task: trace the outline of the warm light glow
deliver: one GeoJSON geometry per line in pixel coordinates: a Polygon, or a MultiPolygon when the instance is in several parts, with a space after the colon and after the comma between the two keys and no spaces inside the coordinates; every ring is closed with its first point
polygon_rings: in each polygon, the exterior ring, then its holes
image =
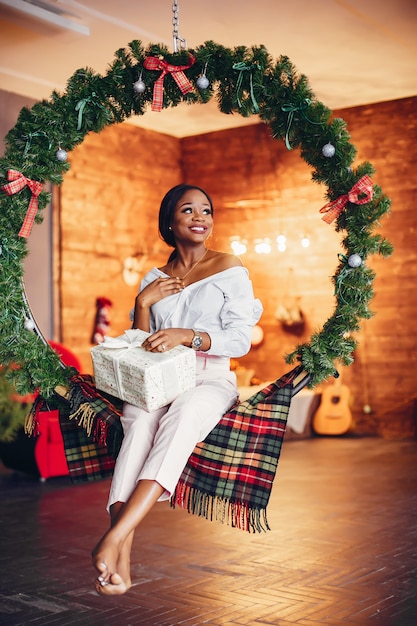
{"type": "Polygon", "coordinates": [[[256,253],[259,254],[267,254],[271,253],[271,247],[270,240],[266,238],[267,239],[259,240],[255,240],[255,244],[254,248],[256,253]]]}
{"type": "Polygon", "coordinates": [[[279,234],[276,239],[278,251],[283,252],[286,250],[286,236],[282,234],[279,234]]]}
{"type": "Polygon", "coordinates": [[[247,246],[245,242],[246,241],[241,240],[238,238],[231,240],[231,246],[232,250],[235,255],[241,255],[246,253],[247,251],[247,246]]]}
{"type": "Polygon", "coordinates": [[[251,345],[253,346],[257,346],[261,344],[263,340],[264,336],[264,332],[261,326],[257,325],[256,325],[252,328],[252,332],[251,345]]]}
{"type": "MultiPolygon", "coordinates": [[[[232,250],[235,255],[242,255],[246,253],[254,251],[257,254],[271,254],[273,247],[273,243],[275,240],[278,252],[286,252],[289,243],[292,247],[296,242],[291,237],[288,241],[286,234],[280,233],[272,239],[268,237],[264,238],[258,238],[254,240],[243,239],[237,235],[230,238],[230,245],[232,250]]],[[[310,235],[306,234],[301,235],[299,240],[301,247],[306,249],[310,247],[311,243],[310,235]]]]}

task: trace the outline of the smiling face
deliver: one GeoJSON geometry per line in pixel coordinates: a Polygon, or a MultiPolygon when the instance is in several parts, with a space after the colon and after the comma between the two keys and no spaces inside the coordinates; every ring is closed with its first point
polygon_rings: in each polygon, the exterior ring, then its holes
{"type": "Polygon", "coordinates": [[[209,200],[205,194],[198,189],[191,189],[186,191],[176,205],[174,212],[171,226],[176,242],[203,243],[211,233],[213,225],[213,211],[209,200]]]}

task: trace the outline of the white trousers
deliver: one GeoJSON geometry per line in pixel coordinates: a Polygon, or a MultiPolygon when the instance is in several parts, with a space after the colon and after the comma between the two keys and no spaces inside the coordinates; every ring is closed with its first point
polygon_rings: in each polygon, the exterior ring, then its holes
{"type": "Polygon", "coordinates": [[[116,502],[127,502],[139,480],[156,480],[165,490],[159,500],[169,499],[196,444],[203,441],[237,399],[238,393],[235,373],[230,371],[230,360],[226,357],[217,357],[197,353],[196,387],[183,393],[169,405],[154,411],[148,412],[125,402],[121,420],[124,433],[123,441],[116,463],[112,480],[107,508],[116,502]]]}

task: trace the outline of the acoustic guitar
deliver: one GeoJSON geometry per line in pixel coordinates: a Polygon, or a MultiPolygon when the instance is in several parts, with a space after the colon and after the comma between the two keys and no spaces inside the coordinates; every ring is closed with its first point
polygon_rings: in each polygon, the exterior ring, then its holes
{"type": "Polygon", "coordinates": [[[349,406],[350,392],[347,386],[342,384],[340,375],[334,382],[323,389],[320,405],[313,417],[312,426],[315,433],[321,435],[341,435],[346,433],[350,428],[352,424],[352,414],[349,406]]]}

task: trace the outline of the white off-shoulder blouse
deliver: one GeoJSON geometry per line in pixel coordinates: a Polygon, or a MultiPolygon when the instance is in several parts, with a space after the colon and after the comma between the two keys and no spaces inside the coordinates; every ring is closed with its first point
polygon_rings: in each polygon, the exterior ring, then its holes
{"type": "MultiPolygon", "coordinates": [[[[211,348],[204,354],[237,358],[247,354],[251,345],[252,328],[259,320],[263,311],[262,303],[254,297],[253,288],[246,267],[236,266],[217,273],[186,286],[181,292],[164,298],[151,306],[150,331],[154,332],[164,328],[189,328],[208,333],[211,339],[211,348]]],[[[156,279],[168,276],[157,268],[153,268],[142,280],[139,291],[156,279]]]]}

